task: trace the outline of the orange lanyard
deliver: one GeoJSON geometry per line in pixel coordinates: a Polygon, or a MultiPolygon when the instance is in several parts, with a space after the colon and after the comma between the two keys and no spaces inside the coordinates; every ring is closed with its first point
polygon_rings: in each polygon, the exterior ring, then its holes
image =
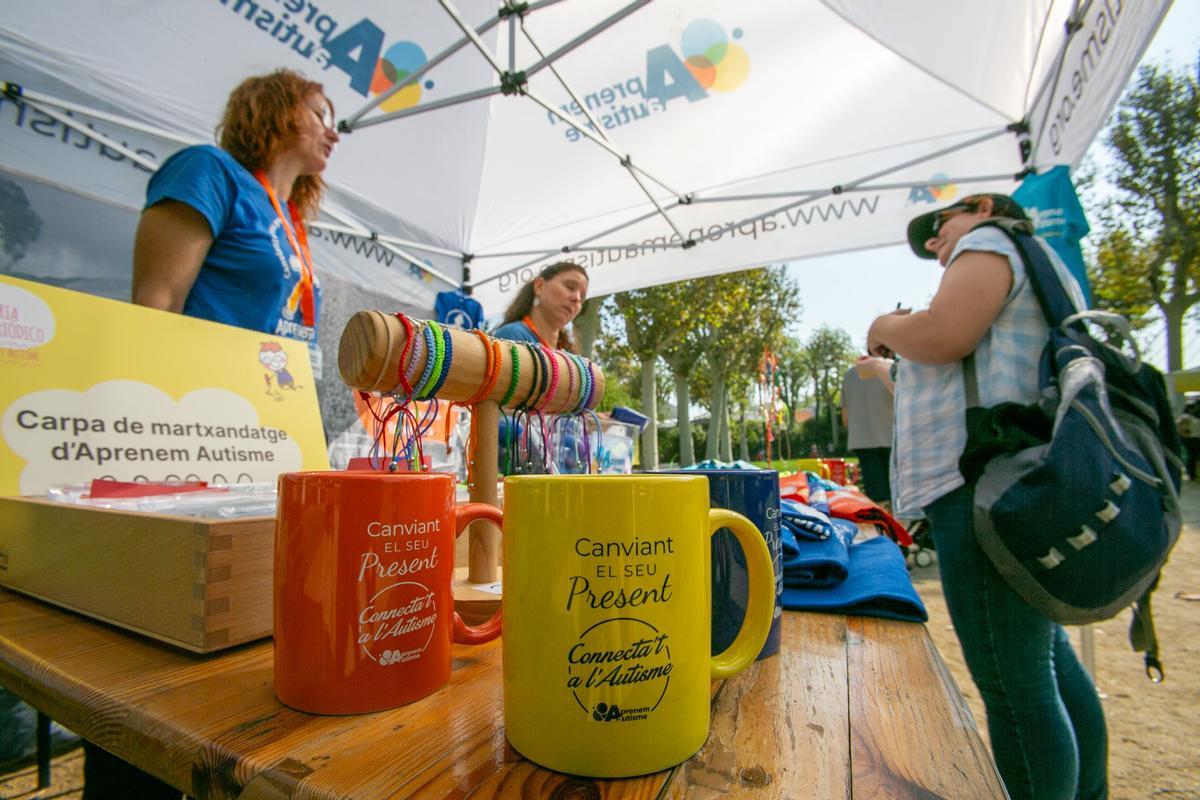
{"type": "Polygon", "coordinates": [[[529,315],[525,315],[521,321],[532,331],[539,342],[544,346],[554,348],[543,339],[534,323],[529,315]]]}
{"type": "Polygon", "coordinates": [[[288,208],[292,224],[288,225],[277,197],[265,175],[261,170],[253,173],[265,190],[281,223],[293,251],[301,262],[301,308],[304,324],[310,327],[315,326],[314,287],[314,274],[305,227],[293,203],[289,199],[288,208]]]}

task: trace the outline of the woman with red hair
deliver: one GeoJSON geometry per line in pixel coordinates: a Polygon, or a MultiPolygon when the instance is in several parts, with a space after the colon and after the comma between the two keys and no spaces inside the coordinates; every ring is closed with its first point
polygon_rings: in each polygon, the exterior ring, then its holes
{"type": "Polygon", "coordinates": [[[333,126],[333,108],[320,85],[289,69],[247,79],[231,93],[218,132],[219,146],[203,145],[186,148],[167,159],[149,181],[146,201],[134,244],[133,303],[306,341],[315,351],[320,294],[307,244],[305,223],[316,215],[324,185],[320,177],[339,138],[333,126]]]}

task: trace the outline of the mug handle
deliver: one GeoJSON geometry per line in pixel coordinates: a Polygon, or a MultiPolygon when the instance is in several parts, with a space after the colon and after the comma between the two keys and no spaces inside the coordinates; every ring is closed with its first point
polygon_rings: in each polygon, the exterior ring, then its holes
{"type": "Polygon", "coordinates": [[[725,509],[709,509],[710,537],[722,528],[728,528],[734,533],[746,556],[748,568],[749,597],[745,616],[739,632],[727,649],[711,658],[712,679],[723,679],[731,677],[753,662],[765,644],[773,619],[775,588],[774,572],[770,553],[763,536],[755,524],[741,514],[725,509]]]}
{"type": "MultiPolygon", "coordinates": [[[[471,627],[464,622],[458,613],[454,611],[453,620],[454,633],[453,642],[461,644],[480,644],[493,640],[501,634],[501,612],[499,608],[491,618],[477,626],[471,627]]],[[[468,524],[478,519],[488,519],[502,527],[503,523],[503,516],[501,511],[493,506],[482,503],[466,503],[457,506],[457,529],[455,535],[456,539],[468,524]]]]}

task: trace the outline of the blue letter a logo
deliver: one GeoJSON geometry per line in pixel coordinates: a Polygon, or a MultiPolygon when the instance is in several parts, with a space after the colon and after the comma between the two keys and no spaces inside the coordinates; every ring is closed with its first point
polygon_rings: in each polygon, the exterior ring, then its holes
{"type": "Polygon", "coordinates": [[[662,45],[647,52],[646,83],[645,97],[657,99],[665,106],[669,100],[681,96],[685,97],[691,102],[707,98],[707,94],[684,64],[669,46],[662,45]],[[668,76],[672,82],[667,83],[668,76]]]}

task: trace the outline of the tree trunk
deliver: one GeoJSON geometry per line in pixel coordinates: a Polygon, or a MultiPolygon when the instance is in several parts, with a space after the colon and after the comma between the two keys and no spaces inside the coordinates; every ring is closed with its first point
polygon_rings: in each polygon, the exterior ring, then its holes
{"type": "Polygon", "coordinates": [[[655,357],[641,363],[642,412],[650,419],[642,434],[641,451],[641,465],[644,470],[658,469],[657,415],[656,400],[657,396],[655,376],[655,357]]]}
{"type": "Polygon", "coordinates": [[[581,355],[591,360],[595,341],[598,337],[601,327],[601,319],[600,310],[605,298],[600,296],[586,300],[579,313],[572,324],[574,335],[581,355]]]}
{"type": "Polygon", "coordinates": [[[746,411],[745,404],[743,403],[739,406],[740,426],[740,452],[739,457],[741,460],[749,462],[750,458],[746,426],[746,411]]]}
{"type": "Polygon", "coordinates": [[[690,427],[690,381],[688,377],[677,374],[674,376],[676,393],[677,413],[677,420],[679,435],[679,465],[685,467],[696,463],[694,444],[690,427]]]}
{"type": "Polygon", "coordinates": [[[1184,312],[1176,312],[1172,309],[1163,308],[1165,326],[1166,340],[1167,371],[1177,371],[1183,369],[1182,348],[1182,323],[1184,312]]]}
{"type": "Polygon", "coordinates": [[[840,449],[840,432],[839,415],[836,411],[836,406],[830,398],[827,403],[831,411],[830,415],[831,427],[831,439],[835,453],[840,449]]]}
{"type": "Polygon", "coordinates": [[[730,411],[730,400],[728,391],[726,388],[722,413],[721,443],[721,459],[727,463],[732,462],[732,437],[730,411]]]}
{"type": "Polygon", "coordinates": [[[712,379],[711,391],[710,416],[705,452],[705,458],[709,460],[718,459],[720,454],[721,426],[721,421],[724,410],[725,390],[725,375],[714,375],[712,379]]]}

